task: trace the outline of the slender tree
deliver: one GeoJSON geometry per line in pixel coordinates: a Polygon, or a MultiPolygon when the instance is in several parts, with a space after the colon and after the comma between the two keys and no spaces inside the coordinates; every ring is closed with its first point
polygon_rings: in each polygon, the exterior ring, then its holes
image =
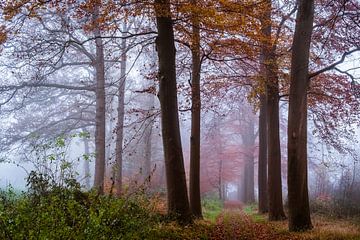
{"type": "MultiPolygon", "coordinates": [[[[191,17],[192,21],[192,44],[191,48],[192,58],[192,78],[191,85],[192,97],[191,120],[191,127],[190,150],[190,205],[192,213],[195,217],[201,218],[202,216],[201,202],[200,189],[200,121],[201,109],[200,86],[201,57],[200,54],[200,27],[199,20],[195,13],[193,12],[191,17]]],[[[193,7],[196,7],[197,2],[196,0],[192,0],[193,7]]]]}
{"type": "MultiPolygon", "coordinates": [[[[117,118],[116,135],[115,158],[116,158],[113,176],[115,177],[115,181],[116,195],[119,197],[122,193],[122,186],[123,152],[124,126],[125,108],[125,93],[126,75],[127,55],[126,50],[127,46],[127,42],[126,38],[121,38],[121,48],[122,52],[120,60],[120,80],[118,88],[117,118]]],[[[126,25],[124,22],[123,31],[127,30],[126,29],[126,25]]]]}
{"type": "Polygon", "coordinates": [[[312,228],[310,214],[308,193],[307,154],[307,92],[309,84],[309,56],[314,14],[314,0],[301,0],[299,3],[299,8],[297,13],[295,30],[292,49],[290,85],[289,107],[288,120],[288,191],[289,213],[289,231],[300,231],[312,228]]]}
{"type": "Polygon", "coordinates": [[[94,31],[96,50],[96,55],[95,59],[94,66],[96,73],[96,114],[95,119],[96,123],[95,138],[95,152],[96,156],[95,165],[94,188],[98,190],[99,195],[104,193],[105,166],[105,132],[106,134],[105,119],[106,104],[105,99],[105,72],[104,49],[103,42],[101,37],[101,33],[99,21],[99,6],[96,5],[94,8],[93,18],[94,24],[94,31]]]}
{"type": "Polygon", "coordinates": [[[173,25],[169,0],[155,0],[155,10],[158,34],[156,41],[156,46],[158,54],[159,68],[159,73],[158,75],[160,83],[159,90],[159,97],[161,109],[161,115],[162,133],[164,149],[167,188],[168,206],[168,210],[169,214],[175,214],[177,218],[180,222],[189,222],[191,218],[187,189],[183,157],[180,133],[178,113],[176,74],[176,67],[175,63],[176,55],[173,25]]]}

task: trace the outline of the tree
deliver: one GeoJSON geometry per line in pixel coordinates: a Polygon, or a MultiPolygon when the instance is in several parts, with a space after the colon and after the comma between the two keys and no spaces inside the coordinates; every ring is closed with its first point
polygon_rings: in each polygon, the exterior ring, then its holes
{"type": "Polygon", "coordinates": [[[308,73],[310,45],[313,26],[314,10],[314,0],[300,0],[299,7],[296,18],[296,23],[292,49],[290,85],[288,124],[288,192],[289,214],[289,231],[298,231],[310,229],[312,228],[309,205],[308,193],[307,170],[307,92],[309,84],[309,71],[308,73]]]}
{"type": "MultiPolygon", "coordinates": [[[[267,108],[268,136],[267,142],[268,146],[268,188],[269,210],[269,220],[280,220],[285,218],[285,214],[283,209],[282,194],[281,167],[281,152],[280,147],[279,124],[279,91],[278,68],[275,50],[271,45],[267,45],[264,57],[266,71],[266,97],[267,101],[266,108],[267,108]]],[[[271,23],[270,14],[267,20],[271,23]]],[[[269,3],[271,7],[271,1],[269,3]]],[[[271,35],[269,37],[271,40],[271,35]]],[[[271,26],[270,31],[271,33],[271,26]]]]}
{"type": "Polygon", "coordinates": [[[96,55],[94,63],[96,74],[96,110],[95,123],[96,127],[95,134],[95,155],[96,153],[95,167],[94,186],[100,194],[104,193],[105,166],[105,135],[106,131],[105,124],[105,111],[106,107],[105,96],[105,73],[104,50],[103,41],[102,41],[100,28],[99,21],[99,6],[95,4],[93,16],[94,26],[94,33],[96,49],[96,55]]]}
{"type": "Polygon", "coordinates": [[[243,115],[239,120],[242,126],[241,131],[242,140],[243,144],[244,174],[244,203],[251,203],[255,202],[254,187],[254,160],[255,142],[257,135],[255,131],[255,116],[249,106],[242,108],[243,115]]]}
{"type": "MultiPolygon", "coordinates": [[[[191,18],[192,20],[192,44],[191,48],[192,58],[192,73],[191,86],[192,96],[191,119],[191,127],[190,150],[190,204],[191,210],[193,215],[200,218],[202,217],[200,189],[200,121],[201,109],[200,86],[201,58],[200,55],[200,25],[198,17],[193,10],[191,18]]],[[[196,8],[197,1],[193,0],[191,2],[196,8]]]]}
{"type": "MultiPolygon", "coordinates": [[[[120,62],[120,81],[118,89],[118,95],[117,118],[116,135],[115,158],[115,165],[113,171],[113,175],[115,182],[116,193],[118,197],[122,195],[122,179],[123,157],[123,145],[124,131],[125,101],[125,93],[126,75],[126,71],[127,55],[126,51],[127,45],[127,41],[124,37],[121,40],[121,48],[122,52],[120,62]]],[[[123,31],[127,30],[126,29],[126,25],[124,22],[123,31]]]]}
{"type": "Polygon", "coordinates": [[[267,183],[268,185],[267,178],[267,125],[266,100],[266,96],[263,94],[260,98],[259,124],[259,145],[258,168],[258,207],[259,213],[264,213],[268,212],[268,192],[267,183]]]}
{"type": "Polygon", "coordinates": [[[158,52],[159,72],[159,79],[160,83],[159,90],[159,97],[161,108],[161,115],[162,133],[164,149],[167,188],[168,206],[168,210],[169,214],[175,214],[177,218],[181,222],[186,222],[190,221],[190,210],[188,198],[185,173],[179,125],[178,111],[177,94],[175,57],[176,59],[174,34],[173,29],[173,21],[171,15],[170,4],[170,0],[155,0],[155,10],[158,33],[156,41],[156,47],[158,52]]]}

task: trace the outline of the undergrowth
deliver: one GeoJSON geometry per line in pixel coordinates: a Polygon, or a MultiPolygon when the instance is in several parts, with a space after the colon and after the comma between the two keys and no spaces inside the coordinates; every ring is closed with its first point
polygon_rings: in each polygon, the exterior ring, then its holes
{"type": "Polygon", "coordinates": [[[78,183],[70,181],[66,186],[60,186],[52,182],[44,175],[33,173],[29,178],[29,191],[17,194],[10,188],[0,193],[0,239],[116,239],[207,239],[210,224],[198,220],[193,225],[185,227],[179,225],[169,217],[155,210],[159,200],[155,198],[149,198],[142,194],[136,194],[129,197],[119,198],[99,195],[94,192],[82,192],[78,183]]]}

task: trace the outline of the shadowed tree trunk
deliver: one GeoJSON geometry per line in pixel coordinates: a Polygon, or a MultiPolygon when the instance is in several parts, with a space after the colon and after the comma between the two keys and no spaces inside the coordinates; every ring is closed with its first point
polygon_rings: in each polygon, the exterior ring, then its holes
{"type": "Polygon", "coordinates": [[[285,218],[285,214],[283,209],[282,192],[281,163],[280,133],[279,124],[279,96],[278,69],[276,53],[275,54],[276,48],[272,45],[271,28],[271,20],[272,0],[265,0],[266,8],[262,19],[261,19],[263,39],[261,53],[261,67],[265,75],[265,88],[266,96],[263,96],[262,102],[266,102],[266,113],[267,129],[267,142],[268,180],[268,204],[269,220],[281,220],[285,218]]]}
{"type": "Polygon", "coordinates": [[[191,221],[191,214],[189,204],[184,165],[179,125],[177,95],[176,72],[176,67],[175,63],[176,55],[173,27],[173,22],[171,17],[170,0],[155,0],[155,9],[158,35],[156,41],[159,63],[159,97],[161,109],[161,115],[162,133],[164,149],[166,175],[168,204],[168,210],[169,214],[174,214],[180,222],[187,222],[191,221]]]}
{"type": "Polygon", "coordinates": [[[271,47],[271,0],[268,0],[264,3],[266,7],[264,14],[265,13],[261,19],[261,31],[263,35],[260,52],[260,68],[261,84],[264,92],[260,96],[259,126],[259,146],[258,169],[258,189],[259,197],[258,208],[260,213],[264,213],[268,212],[268,177],[267,173],[268,157],[268,144],[267,140],[268,136],[268,128],[267,119],[268,121],[267,113],[267,87],[266,80],[267,82],[266,66],[268,58],[268,53],[271,47]]]}
{"type": "Polygon", "coordinates": [[[266,99],[266,95],[262,94],[260,97],[260,102],[259,125],[259,146],[258,169],[258,188],[259,200],[258,205],[259,213],[264,213],[268,212],[268,207],[267,176],[267,124],[266,99]]]}
{"type": "Polygon", "coordinates": [[[95,27],[94,32],[96,48],[96,59],[94,65],[96,73],[96,114],[95,147],[96,158],[95,162],[95,166],[94,187],[98,192],[100,194],[104,194],[105,163],[105,135],[106,131],[105,124],[105,112],[106,108],[105,103],[105,76],[104,55],[104,51],[103,42],[101,36],[100,27],[98,21],[98,14],[99,10],[98,7],[95,7],[94,16],[95,27]]]}
{"type": "MultiPolygon", "coordinates": [[[[115,182],[116,196],[120,197],[122,193],[122,180],[123,158],[123,149],[124,127],[125,105],[125,96],[126,74],[126,70],[127,56],[126,52],[127,44],[125,37],[121,41],[121,45],[122,53],[120,63],[120,80],[118,90],[118,98],[117,115],[118,123],[117,121],[116,132],[115,155],[115,165],[113,171],[113,175],[115,182]]],[[[126,27],[124,23],[123,29],[125,32],[126,27]]]]}
{"type": "Polygon", "coordinates": [[[268,189],[269,211],[269,220],[280,220],[285,219],[285,214],[283,209],[282,192],[281,163],[281,155],[279,125],[279,94],[278,77],[277,72],[278,72],[275,54],[273,51],[264,59],[269,62],[266,66],[267,80],[267,107],[268,115],[267,113],[268,121],[268,189]]]}
{"type": "Polygon", "coordinates": [[[310,44],[313,26],[314,4],[314,0],[300,0],[299,7],[296,18],[296,23],[292,49],[290,84],[289,109],[288,116],[288,191],[289,213],[289,231],[300,231],[312,228],[309,206],[307,171],[307,93],[309,82],[308,72],[310,44]]]}
{"type": "MultiPolygon", "coordinates": [[[[190,153],[190,204],[191,210],[193,215],[199,218],[202,218],[201,198],[200,193],[200,128],[201,108],[200,85],[201,57],[200,59],[200,34],[199,21],[196,15],[194,13],[192,16],[192,47],[191,51],[192,55],[192,80],[191,84],[192,96],[191,123],[190,153]]],[[[196,7],[196,0],[192,0],[191,3],[196,7]]]]}

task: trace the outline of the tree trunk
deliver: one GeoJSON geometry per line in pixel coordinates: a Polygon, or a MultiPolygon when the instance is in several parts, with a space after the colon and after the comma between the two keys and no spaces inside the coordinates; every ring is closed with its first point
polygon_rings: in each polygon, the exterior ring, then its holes
{"type": "MultiPolygon", "coordinates": [[[[118,90],[118,95],[117,118],[118,120],[116,128],[116,133],[115,156],[115,166],[113,170],[113,175],[115,180],[116,197],[120,197],[122,193],[122,180],[123,158],[123,149],[124,127],[125,105],[125,96],[126,74],[126,70],[127,56],[126,52],[127,44],[125,37],[121,41],[121,46],[122,52],[120,64],[120,80],[118,90]]],[[[124,25],[123,30],[127,29],[124,25]]]]}
{"type": "MultiPolygon", "coordinates": [[[[152,132],[153,124],[154,123],[150,122],[148,126],[147,127],[144,138],[145,144],[144,163],[144,182],[148,181],[149,186],[150,188],[151,174],[152,168],[151,163],[152,153],[151,155],[152,143],[152,132]]],[[[148,120],[150,121],[154,121],[151,119],[150,119],[148,120]]]]}
{"type": "Polygon", "coordinates": [[[218,179],[218,187],[219,199],[223,201],[224,200],[223,191],[223,181],[222,177],[223,173],[223,161],[221,155],[220,156],[219,166],[218,179]]]}
{"type": "Polygon", "coordinates": [[[254,185],[254,159],[253,152],[251,156],[250,154],[252,153],[248,153],[245,159],[246,163],[245,170],[245,184],[244,182],[245,190],[245,203],[246,203],[250,204],[255,202],[254,185]]]}
{"type": "Polygon", "coordinates": [[[259,200],[258,205],[259,213],[264,213],[268,212],[268,206],[267,173],[267,124],[266,99],[266,95],[262,94],[260,97],[260,102],[259,125],[259,146],[258,169],[258,190],[259,200]]]}
{"type": "Polygon", "coordinates": [[[104,193],[105,165],[105,135],[106,131],[105,124],[105,112],[106,108],[105,104],[105,76],[104,55],[104,51],[103,42],[101,36],[100,28],[98,22],[98,9],[99,8],[95,7],[94,17],[95,27],[94,33],[95,37],[96,51],[96,60],[94,64],[96,72],[96,119],[95,142],[95,148],[96,156],[95,165],[94,188],[98,191],[99,195],[104,193]]]}
{"type": "Polygon", "coordinates": [[[161,115],[162,133],[164,149],[166,175],[168,203],[168,210],[169,214],[174,214],[180,222],[187,222],[191,221],[191,214],[189,204],[184,165],[179,125],[177,96],[176,67],[175,63],[176,55],[173,27],[169,0],[155,0],[155,8],[158,33],[156,41],[159,63],[159,95],[161,110],[161,115]]]}
{"type": "Polygon", "coordinates": [[[147,182],[149,190],[150,190],[151,186],[152,172],[152,137],[153,131],[154,119],[150,116],[151,112],[154,108],[155,101],[155,97],[152,93],[148,98],[148,102],[149,104],[147,107],[149,108],[148,113],[148,117],[145,131],[144,140],[145,144],[144,161],[144,170],[143,172],[144,182],[147,182]]]}
{"type": "Polygon", "coordinates": [[[281,163],[281,157],[279,119],[279,95],[278,76],[276,58],[273,52],[265,58],[270,64],[266,64],[267,72],[266,70],[267,76],[267,105],[268,115],[267,113],[268,121],[268,189],[269,211],[269,220],[280,220],[285,219],[285,214],[283,209],[282,192],[281,163]]]}
{"type": "Polygon", "coordinates": [[[281,163],[280,133],[279,124],[279,102],[278,69],[276,56],[275,52],[276,48],[272,46],[271,29],[271,20],[272,0],[266,0],[266,6],[265,13],[261,19],[263,39],[261,53],[261,64],[262,72],[265,72],[265,88],[266,96],[263,96],[262,100],[264,103],[266,98],[266,106],[264,110],[266,109],[267,131],[267,150],[268,172],[268,202],[269,220],[281,220],[285,218],[285,214],[283,209],[282,192],[281,163]]]}
{"type": "Polygon", "coordinates": [[[309,206],[307,171],[307,91],[309,83],[308,72],[310,44],[311,40],[314,10],[314,0],[301,0],[297,14],[295,30],[292,49],[291,72],[290,81],[289,111],[288,116],[288,191],[289,213],[289,231],[300,231],[312,228],[309,206]]]}
{"type": "MultiPolygon", "coordinates": [[[[200,60],[200,34],[199,21],[196,15],[194,13],[192,16],[192,47],[191,51],[192,55],[192,87],[191,85],[192,93],[191,125],[190,152],[190,202],[191,210],[193,215],[198,218],[202,218],[201,198],[200,193],[200,129],[201,107],[200,84],[201,58],[200,60]]],[[[196,0],[192,0],[192,4],[196,7],[196,0]]]]}
{"type": "MultiPolygon", "coordinates": [[[[86,157],[84,161],[84,167],[85,183],[85,187],[86,189],[90,189],[90,165],[89,158],[90,150],[89,143],[89,139],[85,136],[84,138],[83,136],[84,149],[84,153],[86,157]]],[[[86,129],[84,129],[83,132],[86,132],[86,129]]]]}
{"type": "Polygon", "coordinates": [[[244,147],[245,148],[244,153],[245,166],[244,169],[244,203],[252,203],[255,201],[254,186],[254,160],[255,134],[255,127],[254,123],[255,117],[251,110],[247,108],[246,116],[247,114],[248,118],[244,120],[243,126],[244,126],[242,134],[242,138],[244,147]]]}
{"type": "Polygon", "coordinates": [[[260,52],[260,71],[261,81],[260,83],[264,91],[260,96],[259,126],[259,146],[258,169],[258,189],[259,197],[258,208],[260,213],[265,213],[269,211],[268,202],[268,179],[267,170],[268,160],[267,156],[268,152],[268,144],[267,140],[268,136],[267,97],[266,80],[267,82],[266,66],[268,58],[266,58],[271,47],[271,8],[272,0],[266,0],[264,4],[266,8],[263,17],[259,20],[261,20],[261,31],[263,35],[260,52]]]}

